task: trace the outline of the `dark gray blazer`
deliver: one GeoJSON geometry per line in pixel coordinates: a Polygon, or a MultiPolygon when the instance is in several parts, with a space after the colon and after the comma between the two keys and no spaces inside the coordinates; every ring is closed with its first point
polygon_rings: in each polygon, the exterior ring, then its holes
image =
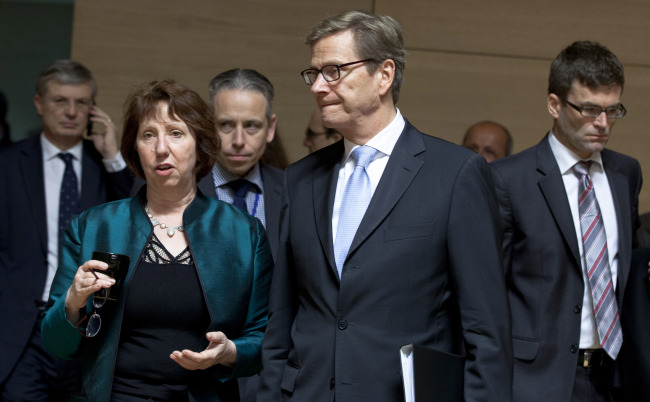
{"type": "Polygon", "coordinates": [[[466,400],[510,401],[512,366],[509,312],[500,257],[501,234],[498,216],[498,207],[489,170],[484,158],[466,149],[421,133],[407,123],[396,145],[352,244],[339,282],[334,258],[331,222],[333,203],[344,144],[339,142],[312,154],[288,167],[284,176],[280,239],[271,293],[269,322],[263,343],[263,367],[258,401],[402,401],[403,395],[399,351],[401,346],[411,343],[435,348],[449,353],[466,354],[464,391],[466,400]]]}
{"type": "MultiPolygon", "coordinates": [[[[260,162],[260,166],[264,188],[264,202],[265,208],[266,230],[273,256],[275,257],[277,251],[279,231],[279,221],[281,201],[282,171],[272,166],[260,162]]],[[[211,173],[209,175],[201,179],[198,184],[199,189],[205,194],[216,199],[216,192],[211,173]]]]}
{"type": "MultiPolygon", "coordinates": [[[[35,136],[0,149],[0,220],[2,227],[0,234],[0,382],[4,382],[23,353],[40,311],[37,304],[41,301],[47,274],[47,236],[46,205],[40,136],[35,136]]],[[[83,141],[81,200],[81,209],[85,210],[92,206],[127,197],[133,182],[133,176],[127,169],[114,173],[107,173],[101,160],[101,156],[90,141],[83,141]]]]}
{"type": "MultiPolygon", "coordinates": [[[[504,232],[503,255],[510,305],[512,312],[514,364],[513,401],[570,401],[578,356],[582,305],[584,288],[578,242],[568,199],[559,168],[546,136],[539,144],[520,153],[491,163],[504,232]]],[[[636,159],[605,149],[601,154],[604,167],[613,196],[619,233],[619,241],[617,297],[619,309],[625,308],[622,297],[628,278],[634,230],[638,224],[638,196],[641,185],[641,169],[636,159]]]]}

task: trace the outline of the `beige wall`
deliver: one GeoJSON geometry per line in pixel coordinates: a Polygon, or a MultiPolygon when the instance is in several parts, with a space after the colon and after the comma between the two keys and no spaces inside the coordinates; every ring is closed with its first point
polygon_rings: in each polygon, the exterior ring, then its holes
{"type": "MultiPolygon", "coordinates": [[[[650,92],[650,52],[646,48],[650,42],[650,1],[574,2],[551,0],[540,2],[465,0],[438,2],[427,0],[334,0],[330,1],[250,0],[246,1],[202,0],[116,0],[108,2],[76,0],[72,55],[93,70],[100,86],[98,104],[119,120],[123,101],[134,86],[155,78],[173,77],[207,97],[207,83],[219,72],[236,67],[254,68],[266,75],[276,87],[275,109],[284,145],[292,162],[307,154],[300,143],[314,102],[298,74],[309,63],[309,50],[302,41],[309,28],[327,15],[346,9],[362,9],[395,17],[405,28],[408,54],[405,78],[398,106],[406,117],[421,130],[458,143],[468,125],[483,119],[497,120],[509,128],[515,138],[515,152],[538,142],[552,125],[546,109],[546,88],[549,65],[560,50],[574,40],[596,40],[606,45],[619,56],[626,69],[626,88],[622,100],[628,110],[626,118],[617,123],[609,147],[637,158],[641,163],[646,177],[650,177],[650,158],[645,156],[650,144],[643,117],[648,110],[646,98],[650,92]]],[[[643,189],[640,201],[640,212],[650,211],[650,189],[643,189]]]]}

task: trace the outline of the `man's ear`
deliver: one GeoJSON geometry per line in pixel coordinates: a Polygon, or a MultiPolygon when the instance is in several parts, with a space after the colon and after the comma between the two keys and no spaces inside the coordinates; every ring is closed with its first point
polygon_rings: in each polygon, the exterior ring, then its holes
{"type": "Polygon", "coordinates": [[[269,143],[274,139],[275,132],[277,121],[277,115],[273,114],[269,122],[267,134],[266,142],[269,143]]]}
{"type": "Polygon", "coordinates": [[[392,89],[392,85],[395,78],[395,62],[391,59],[387,59],[382,62],[378,69],[378,73],[380,74],[379,88],[379,92],[380,96],[384,96],[392,89]]]}
{"type": "Polygon", "coordinates": [[[34,104],[39,115],[40,116],[42,116],[42,101],[43,99],[39,96],[41,95],[36,94],[34,97],[34,104]]]}
{"type": "Polygon", "coordinates": [[[547,106],[549,113],[554,119],[558,119],[562,102],[557,95],[556,95],[552,93],[548,95],[547,102],[547,106]]]}

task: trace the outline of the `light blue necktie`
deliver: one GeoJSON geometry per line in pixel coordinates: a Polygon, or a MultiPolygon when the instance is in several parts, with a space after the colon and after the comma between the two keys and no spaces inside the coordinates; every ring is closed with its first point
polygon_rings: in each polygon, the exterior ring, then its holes
{"type": "Polygon", "coordinates": [[[368,146],[362,146],[353,150],[351,154],[351,158],[356,161],[355,168],[346,185],[341,203],[336,238],[334,244],[335,259],[338,272],[340,277],[350,246],[365,212],[372,197],[372,191],[370,179],[366,171],[367,167],[374,157],[377,150],[368,146]]]}

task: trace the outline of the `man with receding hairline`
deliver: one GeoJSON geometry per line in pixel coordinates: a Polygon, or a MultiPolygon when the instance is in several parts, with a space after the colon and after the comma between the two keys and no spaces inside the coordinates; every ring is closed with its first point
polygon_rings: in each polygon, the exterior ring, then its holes
{"type": "Polygon", "coordinates": [[[40,337],[41,316],[58,263],[59,239],[71,216],[93,206],[127,196],[134,180],[118,149],[116,128],[108,115],[94,104],[97,86],[91,72],[77,61],[59,60],[42,70],[37,81],[34,104],[42,122],[42,135],[26,139],[3,148],[0,152],[0,219],[3,227],[0,242],[0,401],[68,401],[77,384],[79,363],[58,358],[44,350],[40,337]],[[88,130],[88,122],[96,123],[93,131],[88,130]]]}
{"type": "Polygon", "coordinates": [[[509,312],[501,264],[498,207],[487,163],[483,158],[463,147],[423,134],[407,122],[396,107],[404,70],[405,54],[402,27],[392,18],[352,10],[327,18],[312,29],[306,40],[312,51],[310,66],[301,74],[316,100],[324,125],[340,132],[344,139],[312,154],[288,167],[284,176],[280,238],[269,307],[269,322],[263,343],[263,366],[258,401],[308,401],[313,402],[404,401],[399,348],[410,343],[452,354],[460,369],[445,368],[461,389],[466,401],[510,401],[512,371],[509,312]]]}
{"type": "Polygon", "coordinates": [[[488,163],[509,155],[512,151],[512,138],[508,130],[502,125],[498,123],[490,121],[482,121],[472,125],[466,132],[463,139],[462,145],[467,148],[471,149],[484,157],[488,163]]]}

